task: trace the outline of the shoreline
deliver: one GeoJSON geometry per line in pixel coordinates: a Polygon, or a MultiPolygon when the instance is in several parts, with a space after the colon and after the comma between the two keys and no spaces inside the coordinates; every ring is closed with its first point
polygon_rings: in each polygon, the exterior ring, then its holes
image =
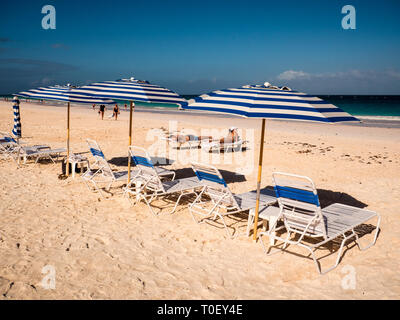
{"type": "MultiPolygon", "coordinates": [[[[194,116],[199,116],[211,118],[238,119],[246,119],[244,118],[228,114],[194,110],[184,110],[172,107],[150,107],[136,106],[133,112],[144,113],[152,113],[156,114],[159,113],[173,115],[188,113],[194,116]]],[[[365,127],[386,128],[390,129],[395,128],[400,128],[400,116],[391,116],[369,115],[353,115],[363,121],[360,123],[340,123],[334,125],[356,126],[365,127]]],[[[41,103],[33,102],[23,102],[21,103],[26,103],[30,105],[56,107],[63,107],[66,105],[62,103],[52,102],[41,103]]],[[[302,121],[289,121],[277,119],[267,119],[270,121],[280,123],[305,123],[302,121]]],[[[72,104],[71,108],[85,108],[90,110],[91,106],[76,104],[72,104]]],[[[125,112],[129,112],[129,106],[127,110],[120,106],[120,111],[125,112]]],[[[11,101],[3,101],[5,102],[11,105],[11,101]]],[[[246,118],[250,120],[255,120],[246,118]]]]}

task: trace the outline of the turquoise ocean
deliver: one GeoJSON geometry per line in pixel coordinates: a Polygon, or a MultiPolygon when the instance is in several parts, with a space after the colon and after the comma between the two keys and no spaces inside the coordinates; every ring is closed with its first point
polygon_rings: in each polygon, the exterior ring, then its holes
{"type": "MultiPolygon", "coordinates": [[[[331,103],[349,113],[356,116],[383,117],[391,118],[395,117],[400,119],[400,95],[393,96],[361,95],[319,95],[319,97],[327,102],[331,103]]],[[[135,106],[141,107],[176,108],[176,105],[172,105],[151,103],[147,103],[135,102],[135,106]]],[[[186,99],[190,99],[196,97],[196,95],[182,95],[186,99]]],[[[127,103],[129,107],[129,101],[118,101],[119,104],[127,103]]]]}
{"type": "MultiPolygon", "coordinates": [[[[337,106],[347,112],[355,116],[362,116],[374,118],[375,117],[379,118],[398,119],[400,120],[400,95],[386,95],[388,96],[380,95],[317,95],[322,99],[337,106]]],[[[177,108],[177,106],[173,104],[149,103],[139,102],[135,102],[135,107],[146,108],[177,108]]],[[[129,108],[129,101],[117,100],[115,101],[123,108],[125,103],[129,108]]],[[[196,95],[183,95],[184,98],[189,99],[196,97],[196,95]]],[[[12,95],[2,95],[0,97],[4,98],[6,97],[11,101],[12,95]]]]}

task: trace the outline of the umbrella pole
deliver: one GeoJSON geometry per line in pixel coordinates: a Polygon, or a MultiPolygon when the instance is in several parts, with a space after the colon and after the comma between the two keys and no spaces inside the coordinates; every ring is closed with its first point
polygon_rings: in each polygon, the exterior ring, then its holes
{"type": "Polygon", "coordinates": [[[22,138],[22,126],[21,111],[21,106],[19,106],[18,110],[19,114],[20,130],[20,138],[22,138]]]}
{"type": "Polygon", "coordinates": [[[66,175],[69,176],[69,163],[70,145],[70,102],[68,102],[67,109],[67,150],[66,167],[66,175]]]}
{"type": "Polygon", "coordinates": [[[258,167],[257,185],[256,204],[255,210],[254,225],[253,236],[253,240],[257,240],[257,232],[258,220],[259,210],[260,190],[261,180],[262,170],[262,166],[263,154],[264,144],[265,124],[265,119],[262,119],[261,137],[260,144],[259,162],[258,167]]]}
{"type": "MultiPolygon", "coordinates": [[[[129,128],[129,147],[131,146],[132,142],[132,124],[133,106],[133,101],[130,101],[130,111],[129,128]]],[[[131,176],[131,158],[128,150],[128,179],[127,183],[129,184],[131,176]]]]}

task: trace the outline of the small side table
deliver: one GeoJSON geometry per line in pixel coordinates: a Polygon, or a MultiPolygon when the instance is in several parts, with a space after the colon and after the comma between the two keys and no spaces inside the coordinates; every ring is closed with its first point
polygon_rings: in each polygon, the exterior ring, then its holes
{"type": "MultiPolygon", "coordinates": [[[[276,222],[279,216],[280,212],[280,211],[279,207],[275,207],[270,205],[263,208],[260,208],[259,215],[259,219],[263,219],[263,224],[264,230],[267,230],[266,225],[267,221],[268,223],[268,229],[269,231],[276,222]]],[[[252,210],[249,210],[248,220],[247,231],[247,235],[248,237],[250,233],[250,229],[253,227],[255,213],[255,209],[250,209],[252,210]]],[[[274,245],[275,241],[273,237],[270,237],[270,245],[274,245]]],[[[275,233],[272,233],[274,237],[275,233]]]]}
{"type": "Polygon", "coordinates": [[[86,168],[86,170],[88,169],[89,165],[89,160],[85,157],[81,155],[77,154],[73,154],[69,156],[68,162],[71,164],[72,178],[75,178],[75,171],[76,167],[82,168],[81,169],[81,174],[83,173],[83,169],[86,168]]]}

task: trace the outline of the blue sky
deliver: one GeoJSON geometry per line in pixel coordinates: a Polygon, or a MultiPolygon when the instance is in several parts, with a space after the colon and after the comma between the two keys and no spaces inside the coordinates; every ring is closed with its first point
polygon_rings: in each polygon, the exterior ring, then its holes
{"type": "Polygon", "coordinates": [[[2,0],[0,4],[0,93],[9,93],[44,85],[72,83],[79,85],[102,80],[112,80],[132,76],[165,86],[182,94],[199,94],[218,89],[268,81],[273,84],[284,85],[313,94],[400,94],[400,1],[338,1],[334,0],[276,1],[238,1],[230,0],[174,1],[96,0],[16,1],[2,0]],[[44,30],[41,26],[43,5],[52,4],[56,10],[56,30],[44,30]],[[344,30],[341,25],[343,5],[352,4],[356,10],[356,30],[344,30]]]}

